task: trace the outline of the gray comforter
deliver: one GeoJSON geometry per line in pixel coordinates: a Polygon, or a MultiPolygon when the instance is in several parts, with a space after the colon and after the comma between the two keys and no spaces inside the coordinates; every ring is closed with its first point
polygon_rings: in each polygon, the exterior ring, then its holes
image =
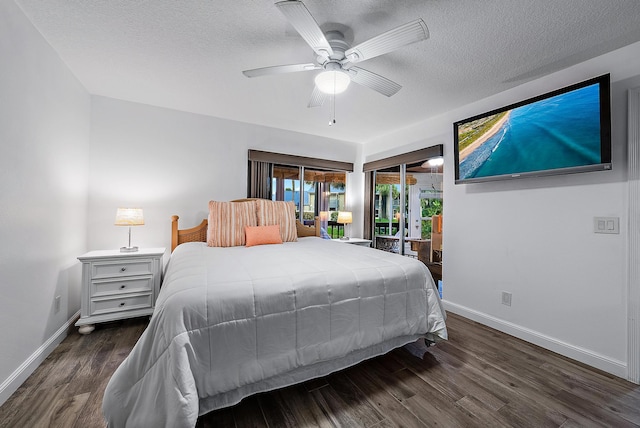
{"type": "Polygon", "coordinates": [[[200,243],[182,244],[173,252],[150,324],[128,357],[115,372],[105,391],[103,411],[110,428],[129,427],[194,427],[198,415],[239,402],[244,397],[256,392],[274,389],[330,373],[423,337],[436,341],[446,338],[445,315],[432,278],[424,264],[414,259],[367,248],[309,237],[290,243],[249,247],[212,248],[200,243]]]}

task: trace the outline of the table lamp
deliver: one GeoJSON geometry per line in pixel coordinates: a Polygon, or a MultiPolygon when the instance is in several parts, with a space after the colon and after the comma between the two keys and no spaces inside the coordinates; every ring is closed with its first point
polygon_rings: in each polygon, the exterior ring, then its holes
{"type": "Polygon", "coordinates": [[[340,211],[338,214],[337,222],[343,224],[345,229],[344,234],[345,235],[339,239],[343,240],[349,240],[349,238],[346,233],[346,225],[352,223],[352,212],[344,211],[340,211]]]}
{"type": "Polygon", "coordinates": [[[117,210],[115,222],[114,224],[117,226],[129,226],[128,237],[129,235],[129,243],[127,247],[121,247],[119,252],[134,252],[138,251],[138,247],[131,247],[131,226],[137,226],[144,225],[143,210],[139,208],[118,208],[117,210]]]}

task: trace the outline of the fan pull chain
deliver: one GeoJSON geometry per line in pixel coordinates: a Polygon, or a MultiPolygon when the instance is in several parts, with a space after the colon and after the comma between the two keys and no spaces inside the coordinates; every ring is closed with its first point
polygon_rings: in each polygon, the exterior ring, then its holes
{"type": "Polygon", "coordinates": [[[334,73],[334,82],[333,94],[331,95],[330,106],[330,115],[329,126],[331,126],[336,123],[335,116],[335,102],[336,82],[336,77],[334,73]]]}
{"type": "Polygon", "coordinates": [[[330,111],[329,126],[331,126],[336,123],[335,116],[335,95],[331,95],[330,106],[330,111]]]}

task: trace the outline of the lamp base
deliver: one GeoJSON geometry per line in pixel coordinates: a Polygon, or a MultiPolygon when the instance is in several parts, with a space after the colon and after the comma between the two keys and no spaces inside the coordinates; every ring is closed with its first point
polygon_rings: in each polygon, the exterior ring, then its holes
{"type": "Polygon", "coordinates": [[[134,247],[122,247],[120,248],[120,252],[136,252],[138,251],[138,247],[136,246],[134,247]]]}
{"type": "Polygon", "coordinates": [[[341,240],[345,240],[345,241],[350,239],[349,237],[345,236],[344,236],[339,239],[341,240]]]}

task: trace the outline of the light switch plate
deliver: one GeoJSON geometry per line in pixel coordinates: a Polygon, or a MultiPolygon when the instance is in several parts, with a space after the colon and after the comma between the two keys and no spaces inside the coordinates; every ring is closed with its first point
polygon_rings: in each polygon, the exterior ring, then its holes
{"type": "Polygon", "coordinates": [[[609,234],[619,234],[619,217],[594,217],[594,233],[609,234]]]}

